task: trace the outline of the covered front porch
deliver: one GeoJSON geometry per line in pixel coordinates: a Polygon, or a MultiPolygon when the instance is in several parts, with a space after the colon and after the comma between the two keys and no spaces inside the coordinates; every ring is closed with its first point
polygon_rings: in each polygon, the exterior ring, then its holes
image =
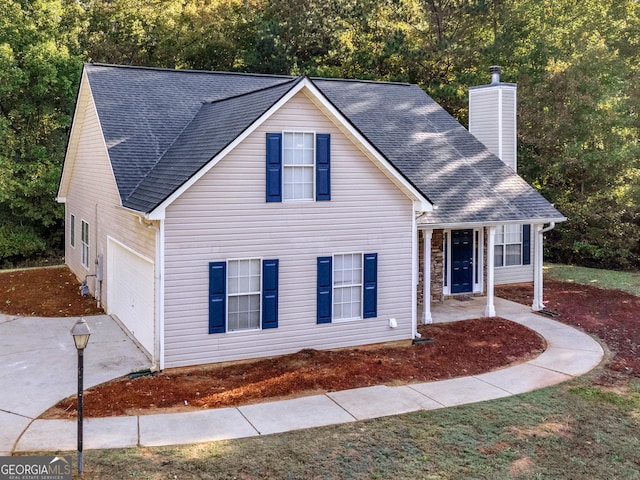
{"type": "MultiPolygon", "coordinates": [[[[499,225],[477,226],[476,225],[443,228],[422,228],[418,229],[417,250],[418,290],[417,294],[418,314],[418,322],[428,324],[438,320],[433,316],[437,313],[442,313],[441,309],[447,299],[452,299],[460,305],[462,310],[468,310],[463,304],[473,305],[475,317],[493,317],[500,313],[497,309],[494,293],[496,282],[496,265],[503,265],[500,258],[496,259],[496,252],[501,255],[508,226],[499,225]],[[476,311],[482,303],[482,312],[476,311]],[[499,242],[496,249],[496,238],[499,242]]],[[[531,310],[538,311],[544,309],[542,299],[543,235],[546,230],[543,224],[521,225],[520,259],[523,264],[527,261],[524,270],[528,269],[530,278],[521,281],[534,281],[534,298],[531,310]]],[[[502,280],[499,274],[500,283],[509,283],[502,280]]],[[[446,302],[450,310],[452,303],[446,302]]]]}

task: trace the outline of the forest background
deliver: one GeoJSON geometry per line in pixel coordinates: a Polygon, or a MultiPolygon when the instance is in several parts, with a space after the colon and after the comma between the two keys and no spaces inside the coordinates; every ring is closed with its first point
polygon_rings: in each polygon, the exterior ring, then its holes
{"type": "Polygon", "coordinates": [[[83,61],[178,68],[368,79],[417,83],[466,126],[468,87],[489,82],[489,65],[503,65],[502,81],[518,83],[518,171],[570,220],[548,234],[547,259],[557,262],[622,270],[640,270],[640,2],[634,0],[85,0],[0,0],[0,268],[62,256],[63,207],[55,202],[83,61]]]}

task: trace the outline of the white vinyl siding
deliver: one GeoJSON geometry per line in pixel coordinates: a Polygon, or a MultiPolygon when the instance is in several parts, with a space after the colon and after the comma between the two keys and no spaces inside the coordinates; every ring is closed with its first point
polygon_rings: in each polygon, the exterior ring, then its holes
{"type": "Polygon", "coordinates": [[[89,225],[86,221],[82,220],[81,223],[81,263],[85,268],[89,268],[89,225]]]}
{"type": "Polygon", "coordinates": [[[260,307],[261,293],[261,259],[247,259],[245,260],[231,260],[227,262],[227,328],[227,332],[256,329],[260,329],[261,311],[260,307]]]}
{"type": "Polygon", "coordinates": [[[333,320],[358,319],[362,318],[362,289],[363,267],[362,253],[350,254],[334,255],[333,260],[333,320]]]}
{"type": "Polygon", "coordinates": [[[327,349],[411,338],[412,304],[412,242],[413,203],[312,102],[302,92],[293,98],[167,208],[165,226],[165,313],[166,367],[172,367],[277,355],[295,352],[305,348],[327,349]],[[209,335],[208,330],[208,263],[234,258],[279,258],[278,329],[236,331],[231,335],[209,335]],[[265,140],[267,132],[283,132],[301,129],[331,134],[331,202],[265,202],[265,140]],[[378,316],[355,322],[316,323],[317,257],[362,251],[378,252],[378,316]],[[397,318],[398,328],[388,328],[388,318],[397,318]]]}
{"type": "Polygon", "coordinates": [[[313,200],[315,196],[314,194],[315,164],[315,135],[312,133],[298,132],[283,132],[283,200],[313,200]]]}
{"type": "Polygon", "coordinates": [[[515,171],[517,171],[516,134],[516,87],[512,85],[483,86],[469,89],[469,131],[479,140],[495,155],[515,171]]]}

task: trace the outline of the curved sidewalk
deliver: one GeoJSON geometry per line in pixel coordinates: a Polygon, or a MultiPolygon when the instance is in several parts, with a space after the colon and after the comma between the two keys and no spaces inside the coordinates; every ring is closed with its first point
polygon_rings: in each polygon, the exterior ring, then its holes
{"type": "MultiPolygon", "coordinates": [[[[559,383],[588,372],[600,363],[604,354],[600,344],[586,334],[566,325],[532,313],[527,307],[497,298],[496,307],[500,316],[531,328],[547,339],[548,349],[533,360],[511,367],[479,375],[448,380],[399,386],[377,386],[231,408],[224,408],[181,413],[85,419],[84,447],[88,449],[170,445],[224,440],[277,433],[306,428],[338,424],[422,410],[428,410],[494,399],[522,393],[559,383]]],[[[62,450],[68,451],[76,449],[76,420],[34,420],[19,438],[14,452],[62,450]]],[[[472,306],[460,301],[460,305],[452,305],[456,320],[472,316],[472,306]]]]}

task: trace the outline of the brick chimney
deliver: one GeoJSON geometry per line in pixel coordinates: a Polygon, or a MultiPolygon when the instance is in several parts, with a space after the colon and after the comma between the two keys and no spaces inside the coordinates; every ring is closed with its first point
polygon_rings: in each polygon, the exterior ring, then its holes
{"type": "Polygon", "coordinates": [[[471,87],[469,91],[469,131],[508,166],[517,172],[516,133],[516,124],[517,88],[516,84],[500,82],[501,66],[496,66],[490,66],[491,84],[471,87]]]}

